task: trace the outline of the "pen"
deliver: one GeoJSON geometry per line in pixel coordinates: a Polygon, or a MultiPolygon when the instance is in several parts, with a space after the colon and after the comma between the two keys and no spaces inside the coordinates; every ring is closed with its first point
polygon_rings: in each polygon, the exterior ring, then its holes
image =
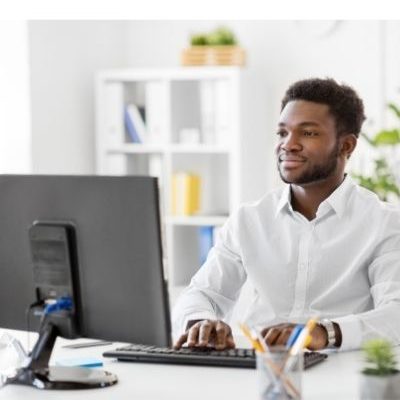
{"type": "Polygon", "coordinates": [[[303,328],[304,328],[304,324],[300,324],[296,325],[288,339],[286,344],[286,348],[289,349],[294,344],[303,328]]]}
{"type": "Polygon", "coordinates": [[[304,327],[298,335],[295,341],[288,351],[288,355],[282,366],[282,370],[286,373],[292,368],[296,360],[295,356],[306,346],[310,343],[311,339],[311,333],[317,323],[316,319],[311,318],[304,327]]]}
{"type": "Polygon", "coordinates": [[[309,336],[316,325],[316,323],[317,323],[315,319],[310,319],[299,334],[297,338],[297,339],[292,346],[289,351],[291,355],[296,355],[299,351],[303,349],[308,336],[309,336]]]}
{"type": "Polygon", "coordinates": [[[252,335],[249,328],[245,324],[241,323],[239,325],[241,329],[244,334],[248,339],[255,350],[261,352],[265,352],[265,350],[257,338],[257,340],[253,339],[252,335]]]}
{"type": "MultiPolygon", "coordinates": [[[[283,368],[279,368],[273,361],[268,359],[263,360],[268,364],[269,368],[273,371],[274,381],[274,386],[278,383],[277,379],[282,379],[285,389],[291,397],[300,399],[300,393],[289,379],[284,375],[283,368]]],[[[260,338],[261,335],[257,334],[257,339],[253,338],[251,331],[245,323],[238,324],[244,334],[249,340],[255,350],[261,353],[271,353],[268,347],[262,338],[260,338]]]]}

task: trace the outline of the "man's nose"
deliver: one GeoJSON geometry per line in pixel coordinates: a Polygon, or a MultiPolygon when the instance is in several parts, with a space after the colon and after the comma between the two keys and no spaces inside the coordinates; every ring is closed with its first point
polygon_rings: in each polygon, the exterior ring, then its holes
{"type": "Polygon", "coordinates": [[[286,151],[298,151],[302,149],[302,145],[299,139],[296,134],[290,133],[282,139],[281,148],[286,151]]]}

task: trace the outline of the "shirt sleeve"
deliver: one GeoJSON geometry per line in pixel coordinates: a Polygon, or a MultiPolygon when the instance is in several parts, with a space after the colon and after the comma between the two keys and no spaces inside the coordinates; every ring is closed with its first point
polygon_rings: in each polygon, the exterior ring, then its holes
{"type": "Polygon", "coordinates": [[[383,233],[380,235],[384,238],[378,243],[375,256],[368,268],[368,276],[370,283],[370,290],[374,305],[374,309],[369,311],[334,319],[340,326],[342,333],[342,342],[341,349],[346,350],[357,349],[361,347],[364,341],[374,338],[384,338],[389,340],[396,345],[400,344],[400,218],[398,213],[391,215],[387,223],[382,224],[383,233]]]}
{"type": "Polygon", "coordinates": [[[200,319],[224,319],[229,314],[237,300],[247,275],[243,266],[238,237],[239,221],[237,213],[230,217],[221,229],[216,239],[216,243],[210,251],[206,261],[192,279],[189,285],[180,296],[173,310],[173,336],[176,337],[183,333],[189,320],[200,319]]]}

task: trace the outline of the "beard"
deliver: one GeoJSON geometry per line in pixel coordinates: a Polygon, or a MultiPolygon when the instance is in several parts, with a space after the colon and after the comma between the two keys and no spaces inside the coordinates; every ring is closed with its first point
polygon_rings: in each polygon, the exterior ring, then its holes
{"type": "Polygon", "coordinates": [[[279,164],[279,159],[277,163],[279,175],[283,182],[290,184],[307,184],[326,179],[333,174],[337,167],[339,151],[339,144],[337,140],[335,147],[332,151],[327,157],[326,161],[322,164],[317,164],[312,166],[301,175],[295,179],[289,180],[284,177],[281,171],[279,164]]]}

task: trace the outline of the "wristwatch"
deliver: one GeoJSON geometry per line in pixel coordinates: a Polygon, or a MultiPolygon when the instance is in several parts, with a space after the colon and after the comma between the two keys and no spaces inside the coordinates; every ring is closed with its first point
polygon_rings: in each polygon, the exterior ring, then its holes
{"type": "Polygon", "coordinates": [[[336,342],[336,334],[333,323],[331,320],[325,319],[323,319],[319,321],[319,323],[327,332],[328,340],[327,347],[330,348],[337,347],[335,346],[336,342]]]}

